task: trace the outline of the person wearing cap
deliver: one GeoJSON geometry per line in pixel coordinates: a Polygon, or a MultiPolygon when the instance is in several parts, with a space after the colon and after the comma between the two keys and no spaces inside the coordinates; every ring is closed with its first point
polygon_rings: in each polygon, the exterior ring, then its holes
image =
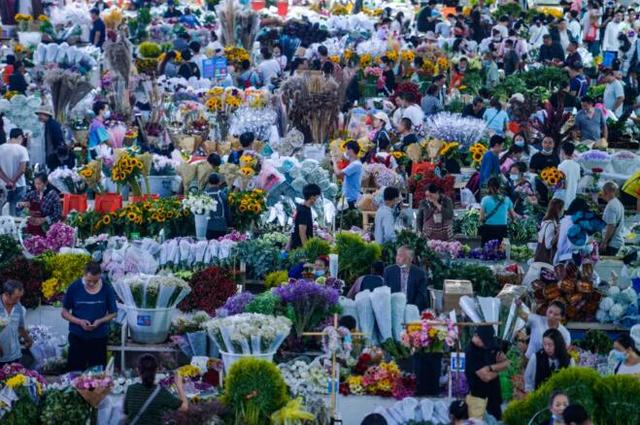
{"type": "Polygon", "coordinates": [[[600,246],[600,254],[608,256],[616,256],[623,244],[624,214],[624,206],[617,197],[618,193],[618,185],[612,181],[608,181],[603,185],[600,196],[607,203],[603,213],[603,219],[606,224],[600,246]]]}
{"type": "Polygon", "coordinates": [[[580,132],[581,136],[581,140],[588,140],[597,141],[601,139],[601,138],[606,140],[608,136],[608,128],[602,111],[598,108],[594,108],[594,100],[589,96],[584,96],[581,100],[581,108],[576,115],[575,126],[580,132]]]}
{"type": "Polygon", "coordinates": [[[52,109],[48,106],[42,106],[35,111],[39,121],[44,124],[45,159],[48,167],[51,171],[58,167],[54,163],[59,163],[55,158],[60,148],[65,146],[65,141],[60,123],[54,119],[52,109]]]}
{"type": "Polygon", "coordinates": [[[478,326],[465,353],[465,374],[469,388],[469,393],[466,400],[469,405],[469,416],[475,418],[482,419],[486,407],[486,411],[500,421],[502,415],[501,406],[502,402],[501,389],[498,373],[505,370],[510,366],[510,361],[506,358],[505,354],[499,350],[493,326],[478,326]]]}

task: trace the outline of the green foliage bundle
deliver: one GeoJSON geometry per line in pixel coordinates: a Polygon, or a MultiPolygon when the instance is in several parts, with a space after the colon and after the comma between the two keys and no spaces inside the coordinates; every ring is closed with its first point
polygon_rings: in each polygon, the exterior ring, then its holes
{"type": "Polygon", "coordinates": [[[54,389],[46,391],[43,402],[41,418],[43,424],[76,425],[85,425],[91,414],[91,408],[87,402],[80,396],[76,390],[70,387],[64,390],[60,390],[54,389]]]}
{"type": "Polygon", "coordinates": [[[268,273],[265,277],[264,282],[265,289],[269,289],[277,286],[288,281],[288,270],[279,270],[268,273]]]}
{"type": "Polygon", "coordinates": [[[146,41],[141,43],[139,47],[139,52],[141,57],[148,58],[157,58],[161,55],[162,51],[161,47],[155,42],[146,41]]]}
{"type": "Polygon", "coordinates": [[[382,249],[380,245],[374,242],[368,243],[364,241],[360,235],[353,233],[342,232],[337,234],[336,239],[336,245],[339,256],[339,272],[340,278],[344,280],[347,286],[352,285],[356,278],[364,274],[368,273],[372,263],[380,258],[382,253],[382,249]]]}
{"type": "Polygon", "coordinates": [[[0,235],[0,268],[3,268],[11,262],[15,258],[19,256],[22,252],[20,245],[12,236],[8,235],[0,235]]]}
{"type": "Polygon", "coordinates": [[[288,402],[287,386],[278,368],[272,362],[253,358],[242,358],[235,362],[231,367],[224,383],[224,393],[222,398],[223,404],[232,411],[235,425],[268,425],[271,414],[284,406],[288,402]]]}
{"type": "Polygon", "coordinates": [[[315,237],[310,239],[303,245],[303,249],[305,253],[307,261],[314,262],[318,257],[323,256],[328,256],[331,251],[331,245],[326,241],[320,238],[315,237]]]}
{"type": "Polygon", "coordinates": [[[596,383],[595,388],[597,406],[594,417],[594,424],[636,425],[640,423],[640,411],[638,408],[638,403],[640,399],[640,382],[637,377],[626,375],[610,375],[602,378],[596,383]]]}
{"type": "Polygon", "coordinates": [[[256,296],[253,300],[249,302],[245,308],[245,312],[250,313],[257,313],[269,315],[274,315],[279,307],[280,305],[280,298],[271,292],[269,290],[268,292],[264,292],[256,296]]]}
{"type": "Polygon", "coordinates": [[[583,349],[587,350],[596,354],[602,354],[606,355],[610,352],[613,347],[612,341],[606,333],[600,330],[594,329],[590,329],[586,332],[584,340],[576,341],[576,345],[583,349]]]}
{"type": "Polygon", "coordinates": [[[0,422],[4,425],[31,425],[39,423],[39,415],[38,406],[29,393],[27,387],[22,386],[15,389],[15,392],[18,397],[18,400],[14,401],[11,409],[7,414],[3,416],[0,422]]]}
{"type": "MultiPolygon", "coordinates": [[[[600,407],[597,402],[596,385],[602,379],[596,371],[590,368],[572,367],[563,369],[554,375],[540,387],[522,400],[512,401],[504,412],[503,421],[505,425],[519,425],[526,424],[537,412],[546,408],[551,394],[555,391],[561,391],[568,395],[570,402],[583,405],[591,416],[600,407]]],[[[617,423],[615,419],[610,422],[604,422],[610,424],[617,423]]]]}

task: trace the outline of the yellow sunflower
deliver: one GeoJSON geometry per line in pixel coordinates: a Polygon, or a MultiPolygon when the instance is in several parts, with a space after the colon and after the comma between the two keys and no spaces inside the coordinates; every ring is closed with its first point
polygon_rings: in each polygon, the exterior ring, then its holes
{"type": "Polygon", "coordinates": [[[238,210],[242,213],[245,213],[247,211],[247,207],[242,205],[241,204],[238,210]]]}
{"type": "Polygon", "coordinates": [[[241,167],[240,170],[240,172],[243,176],[248,177],[255,175],[255,171],[250,167],[241,167]]]}

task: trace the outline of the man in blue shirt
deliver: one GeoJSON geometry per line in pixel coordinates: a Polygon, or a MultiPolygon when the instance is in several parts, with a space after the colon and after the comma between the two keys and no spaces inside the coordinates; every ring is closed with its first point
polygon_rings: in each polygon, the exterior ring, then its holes
{"type": "Polygon", "coordinates": [[[22,353],[19,338],[23,336],[25,347],[30,348],[33,342],[25,328],[24,321],[24,310],[19,301],[24,294],[24,290],[21,282],[14,280],[6,280],[2,286],[2,294],[0,298],[0,317],[2,317],[7,321],[7,325],[0,334],[0,367],[12,363],[20,363],[22,357],[22,353]]]}
{"type": "Polygon", "coordinates": [[[97,47],[102,48],[106,38],[106,27],[104,23],[101,19],[99,15],[100,13],[98,9],[91,9],[90,13],[91,19],[93,22],[90,32],[90,43],[97,47]]]}
{"type": "Polygon", "coordinates": [[[580,98],[584,97],[587,93],[588,88],[589,84],[586,77],[582,73],[583,67],[581,63],[574,63],[572,67],[569,68],[570,84],[569,90],[572,95],[580,98]]]}
{"type": "Polygon", "coordinates": [[[504,142],[504,138],[497,135],[491,137],[489,144],[489,149],[485,154],[482,159],[480,167],[480,184],[485,186],[489,179],[489,178],[500,175],[500,160],[499,156],[502,150],[504,142]]]}
{"type": "Polygon", "coordinates": [[[342,169],[338,167],[337,161],[334,160],[334,171],[337,177],[344,176],[344,180],[342,190],[344,196],[348,203],[349,208],[353,209],[360,196],[361,188],[361,181],[363,170],[363,166],[361,162],[358,158],[358,154],[361,149],[356,141],[351,140],[346,145],[345,157],[349,162],[346,168],[342,169]]]}
{"type": "Polygon", "coordinates": [[[86,265],[83,277],[71,284],[65,295],[63,303],[62,317],[69,322],[69,343],[68,364],[70,371],[83,371],[88,368],[99,365],[106,366],[108,332],[109,328],[108,322],[116,317],[117,309],[115,292],[111,286],[102,282],[100,265],[95,262],[91,262],[86,265]]]}

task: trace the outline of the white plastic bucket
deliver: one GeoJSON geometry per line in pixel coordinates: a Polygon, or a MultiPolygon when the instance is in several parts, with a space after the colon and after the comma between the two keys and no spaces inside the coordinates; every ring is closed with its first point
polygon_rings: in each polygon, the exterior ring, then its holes
{"type": "Polygon", "coordinates": [[[244,358],[254,358],[258,359],[265,360],[272,362],[275,352],[268,353],[252,354],[241,354],[231,353],[220,351],[222,358],[225,372],[228,373],[232,365],[238,360],[244,358]]]}
{"type": "Polygon", "coordinates": [[[134,342],[145,344],[153,344],[162,343],[167,339],[171,323],[174,308],[167,308],[145,309],[122,305],[121,307],[127,312],[127,323],[131,333],[131,336],[134,342]]]}

